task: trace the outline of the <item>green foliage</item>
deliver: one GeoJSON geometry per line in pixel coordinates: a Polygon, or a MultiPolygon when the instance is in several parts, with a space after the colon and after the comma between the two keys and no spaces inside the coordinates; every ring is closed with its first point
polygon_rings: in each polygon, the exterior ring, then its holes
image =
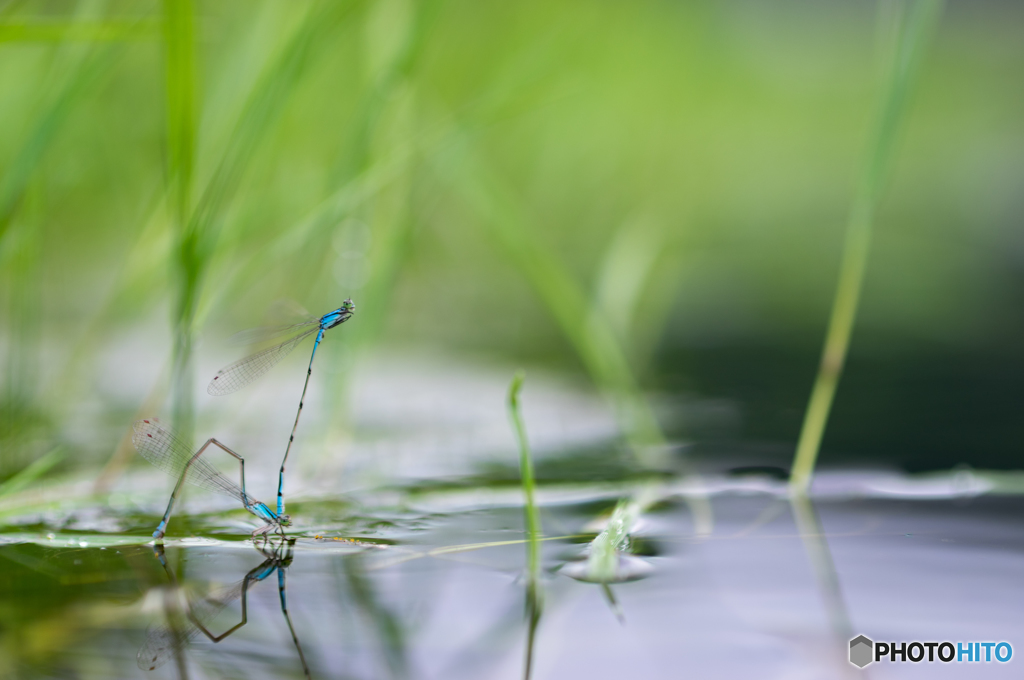
{"type": "MultiPolygon", "coordinates": [[[[1023,63],[1018,16],[1003,6],[952,12],[924,63],[918,65],[932,4],[901,15],[887,91],[872,122],[872,12],[865,5],[750,5],[739,11],[707,3],[520,3],[487,6],[465,0],[316,2],[171,0],[147,4],[25,1],[0,8],[0,262],[4,302],[0,330],[5,402],[30,382],[31,399],[4,412],[38,412],[38,423],[66,423],[73,406],[94,400],[100,423],[128,422],[142,400],[159,411],[165,392],[182,395],[176,410],[187,423],[197,343],[259,323],[273,302],[291,297],[313,312],[330,309],[347,296],[359,303],[360,322],[324,345],[333,428],[348,428],[347,375],[359,356],[378,347],[428,347],[556,368],[588,379],[615,404],[622,429],[641,454],[682,428],[677,412],[655,415],[646,394],[677,389],[718,397],[724,386],[687,381],[689,355],[668,368],[666,350],[760,342],[810,345],[827,317],[846,216],[853,225],[849,186],[886,228],[872,246],[873,269],[858,325],[873,333],[864,343],[909,337],[983,353],[991,338],[1012,337],[1008,216],[1015,213],[1017,163],[1008,140],[1020,135],[1014,86],[1023,63]],[[140,328],[165,342],[152,351],[174,368],[141,372],[129,360],[116,380],[131,385],[134,402],[95,387],[111,347],[140,328]],[[911,124],[898,136],[914,74],[919,73],[911,124]],[[32,267],[18,259],[36,249],[32,267]]],[[[99,465],[116,446],[120,433],[106,425],[68,458],[83,467],[99,465]]],[[[4,448],[7,472],[21,468],[64,437],[59,429],[47,431],[24,457],[4,448]]]]}

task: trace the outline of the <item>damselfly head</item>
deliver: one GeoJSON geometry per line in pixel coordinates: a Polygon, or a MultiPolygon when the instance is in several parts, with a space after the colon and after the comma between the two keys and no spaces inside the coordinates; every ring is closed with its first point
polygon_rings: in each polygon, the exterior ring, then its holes
{"type": "Polygon", "coordinates": [[[333,328],[346,321],[354,314],[355,306],[351,299],[346,299],[338,310],[325,316],[323,319],[329,321],[328,329],[333,328]]]}
{"type": "Polygon", "coordinates": [[[278,523],[282,526],[291,526],[292,522],[291,523],[290,515],[278,515],[278,523]]]}

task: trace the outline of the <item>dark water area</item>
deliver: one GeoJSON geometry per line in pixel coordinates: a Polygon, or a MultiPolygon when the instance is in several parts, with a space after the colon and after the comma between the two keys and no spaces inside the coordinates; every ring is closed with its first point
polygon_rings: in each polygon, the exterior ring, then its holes
{"type": "MultiPolygon", "coordinates": [[[[353,521],[351,504],[296,505],[297,514],[315,518],[320,528],[297,527],[293,545],[247,541],[234,521],[203,518],[201,536],[183,536],[196,518],[185,519],[162,551],[142,537],[96,532],[36,532],[29,526],[0,535],[0,594],[3,634],[2,677],[149,678],[306,677],[321,678],[518,678],[523,676],[527,631],[526,548],[521,507],[477,490],[476,496],[423,490],[396,507],[381,506],[353,521]]],[[[638,520],[623,558],[643,565],[631,581],[604,586],[570,578],[594,535],[593,511],[614,501],[613,495],[585,486],[571,502],[557,502],[550,488],[542,509],[542,605],[533,648],[533,678],[613,678],[860,677],[864,672],[848,664],[845,644],[857,633],[879,640],[1024,640],[1024,587],[1019,576],[1024,550],[1024,498],[992,495],[925,500],[898,498],[821,498],[813,504],[792,503],[776,493],[734,490],[705,496],[707,516],[701,517],[698,496],[668,492],[638,520]]],[[[869,677],[977,677],[979,671],[1012,678],[1018,659],[1006,664],[873,664],[869,677]]]]}
{"type": "MultiPolygon", "coordinates": [[[[948,469],[960,465],[991,469],[1017,469],[1020,464],[1020,437],[1017,414],[1024,412],[1024,362],[1015,348],[972,351],[947,349],[928,343],[902,345],[885,349],[852,348],[824,437],[820,459],[824,463],[881,463],[913,471],[948,469]]],[[[660,379],[668,391],[690,391],[730,405],[728,415],[703,422],[684,418],[667,426],[703,446],[727,445],[731,450],[750,449],[786,462],[793,454],[820,357],[820,345],[791,343],[787,345],[749,345],[664,349],[660,379]]]]}

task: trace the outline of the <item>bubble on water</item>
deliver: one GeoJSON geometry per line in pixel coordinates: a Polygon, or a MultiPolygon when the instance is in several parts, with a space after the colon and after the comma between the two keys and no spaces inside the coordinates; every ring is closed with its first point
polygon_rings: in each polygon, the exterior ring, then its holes
{"type": "Polygon", "coordinates": [[[558,571],[576,580],[591,583],[615,583],[633,581],[647,577],[653,572],[654,568],[650,562],[632,555],[620,554],[614,574],[610,577],[600,577],[595,574],[588,559],[580,560],[566,563],[558,571]]]}

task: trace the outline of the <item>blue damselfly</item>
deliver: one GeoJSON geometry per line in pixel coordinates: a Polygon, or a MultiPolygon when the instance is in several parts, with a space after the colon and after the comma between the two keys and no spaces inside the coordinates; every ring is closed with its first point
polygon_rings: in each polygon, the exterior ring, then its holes
{"type": "MultiPolygon", "coordinates": [[[[348,320],[354,314],[355,306],[351,299],[346,299],[341,307],[320,317],[314,317],[299,323],[275,329],[268,329],[275,335],[298,333],[280,343],[244,358],[226,367],[217,373],[208,386],[208,393],[215,396],[230,394],[256,380],[284,358],[307,337],[316,334],[315,340],[296,416],[279,472],[279,484],[277,498],[277,515],[281,516],[284,512],[283,483],[286,463],[292,446],[310,380],[313,362],[318,346],[322,342],[325,332],[348,320]]],[[[258,328],[256,332],[266,332],[258,328]]]]}

